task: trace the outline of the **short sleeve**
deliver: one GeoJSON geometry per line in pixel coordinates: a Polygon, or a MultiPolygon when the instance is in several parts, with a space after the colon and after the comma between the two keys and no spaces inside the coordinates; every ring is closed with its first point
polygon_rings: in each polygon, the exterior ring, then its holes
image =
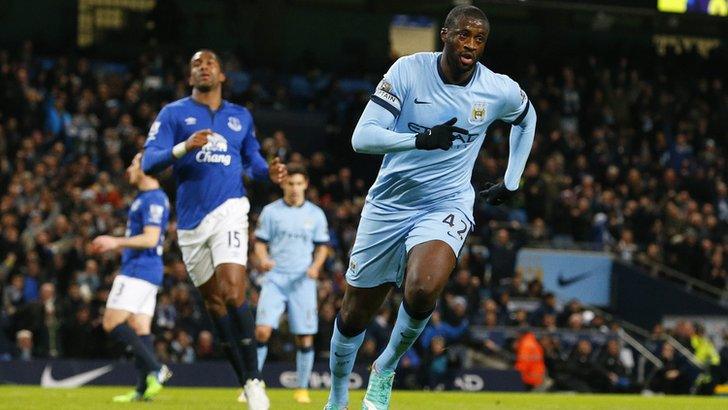
{"type": "Polygon", "coordinates": [[[174,145],[176,128],[174,118],[171,109],[164,107],[159,113],[157,117],[150,127],[146,141],[144,145],[145,148],[152,146],[162,149],[166,149],[171,147],[174,145]]]}
{"type": "Polygon", "coordinates": [[[258,219],[257,227],[255,231],[255,237],[259,240],[267,243],[270,239],[272,229],[271,224],[270,210],[268,207],[264,207],[258,219]]]}
{"type": "Polygon", "coordinates": [[[381,106],[389,111],[395,118],[399,116],[404,99],[408,90],[407,81],[407,58],[404,57],[397,60],[390,68],[379,83],[371,97],[371,101],[381,106]]]}
{"type": "Polygon", "coordinates": [[[160,197],[154,197],[145,202],[143,210],[143,226],[160,226],[160,227],[166,223],[166,219],[168,215],[166,203],[165,199],[160,197]]]}
{"type": "Polygon", "coordinates": [[[528,112],[530,106],[528,98],[526,94],[517,83],[509,78],[507,78],[504,97],[505,101],[502,113],[499,119],[514,125],[519,125],[528,112]]]}
{"type": "Polygon", "coordinates": [[[325,214],[320,209],[318,212],[318,216],[313,239],[314,243],[317,245],[327,244],[330,240],[327,220],[325,214]]]}

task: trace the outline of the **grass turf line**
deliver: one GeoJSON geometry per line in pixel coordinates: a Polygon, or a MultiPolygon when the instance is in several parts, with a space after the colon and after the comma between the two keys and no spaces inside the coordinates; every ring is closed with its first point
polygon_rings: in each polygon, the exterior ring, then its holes
{"type": "MultiPolygon", "coordinates": [[[[471,410],[481,409],[510,410],[574,409],[587,410],[707,410],[728,408],[728,397],[686,397],[664,396],[644,397],[636,395],[517,394],[513,393],[486,393],[394,391],[391,409],[438,410],[442,409],[471,410]]],[[[240,390],[225,388],[185,388],[173,387],[167,388],[151,403],[112,404],[110,397],[130,391],[132,387],[86,387],[74,389],[48,389],[32,386],[19,386],[5,385],[0,387],[0,409],[45,410],[87,409],[122,410],[143,409],[147,410],[166,409],[244,409],[248,407],[235,401],[240,390]]],[[[278,389],[268,389],[272,410],[301,409],[323,409],[328,392],[323,390],[311,390],[313,404],[300,405],[292,401],[292,390],[278,389]]],[[[359,409],[363,394],[361,390],[351,392],[350,410],[359,409]]]]}

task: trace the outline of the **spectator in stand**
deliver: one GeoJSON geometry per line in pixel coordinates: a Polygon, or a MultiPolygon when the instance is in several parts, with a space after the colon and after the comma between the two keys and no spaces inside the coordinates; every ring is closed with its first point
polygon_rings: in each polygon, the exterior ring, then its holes
{"type": "Polygon", "coordinates": [[[663,367],[655,369],[653,373],[648,379],[647,385],[651,391],[668,394],[687,394],[692,384],[692,381],[686,368],[680,362],[677,358],[674,347],[668,343],[663,343],[659,357],[663,363],[663,367]]]}
{"type": "Polygon", "coordinates": [[[538,388],[544,382],[545,372],[545,366],[543,349],[533,333],[527,330],[522,330],[516,344],[516,354],[515,369],[519,371],[521,375],[521,379],[528,389],[531,390],[538,388]]]}

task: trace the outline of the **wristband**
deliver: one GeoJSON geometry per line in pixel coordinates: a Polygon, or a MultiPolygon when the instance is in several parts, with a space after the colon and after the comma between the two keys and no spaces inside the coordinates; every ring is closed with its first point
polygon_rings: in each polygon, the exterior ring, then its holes
{"type": "Polygon", "coordinates": [[[186,141],[183,141],[174,146],[172,150],[172,153],[175,158],[178,159],[185,155],[187,152],[186,145],[186,141]]]}

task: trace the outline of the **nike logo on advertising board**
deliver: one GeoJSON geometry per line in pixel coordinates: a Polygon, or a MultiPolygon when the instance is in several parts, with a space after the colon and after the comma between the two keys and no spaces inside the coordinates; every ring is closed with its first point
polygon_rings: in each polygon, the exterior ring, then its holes
{"type": "Polygon", "coordinates": [[[42,387],[51,388],[72,388],[79,387],[109,372],[113,369],[113,365],[108,365],[72,376],[64,379],[54,379],[52,375],[52,367],[49,363],[44,369],[42,374],[40,383],[42,387]]]}

